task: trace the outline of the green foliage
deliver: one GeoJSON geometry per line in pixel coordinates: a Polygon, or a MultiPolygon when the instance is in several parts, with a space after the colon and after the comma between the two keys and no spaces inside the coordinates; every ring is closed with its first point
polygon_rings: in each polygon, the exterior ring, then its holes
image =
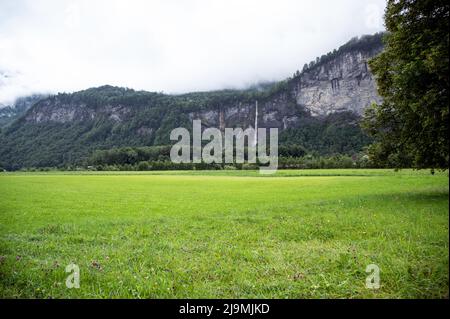
{"type": "Polygon", "coordinates": [[[134,164],[145,161],[154,161],[163,160],[170,161],[170,150],[171,146],[157,146],[153,147],[134,147],[116,148],[108,150],[98,150],[93,153],[87,162],[91,165],[113,165],[134,164]]]}
{"type": "Polygon", "coordinates": [[[320,155],[326,155],[341,154],[352,155],[361,151],[364,147],[370,143],[371,139],[364,133],[359,125],[360,117],[349,111],[331,114],[324,118],[306,117],[302,117],[297,128],[288,128],[280,133],[279,141],[281,145],[294,143],[303,147],[309,153],[314,153],[320,155]]]}
{"type": "MultiPolygon", "coordinates": [[[[229,169],[257,169],[260,165],[251,163],[237,164],[227,164],[223,159],[222,163],[216,164],[196,163],[181,163],[183,164],[172,163],[170,159],[170,150],[171,146],[154,146],[152,147],[132,147],[116,148],[108,150],[97,150],[87,159],[88,166],[91,166],[100,171],[110,170],[148,171],[157,170],[206,170],[229,169]]],[[[339,154],[324,156],[308,154],[306,149],[300,145],[292,144],[279,145],[279,169],[309,169],[332,168],[363,168],[378,167],[376,163],[369,161],[367,157],[363,153],[350,155],[339,154]]],[[[247,154],[247,148],[244,153],[247,154]]]]}
{"type": "Polygon", "coordinates": [[[370,62],[370,66],[377,79],[379,93],[385,99],[381,105],[375,105],[366,112],[364,126],[369,134],[375,138],[375,142],[368,151],[372,159],[381,165],[393,165],[397,167],[413,166],[417,168],[449,168],[449,146],[448,142],[449,126],[449,100],[448,96],[449,80],[448,74],[449,56],[449,3],[443,0],[423,0],[419,1],[407,0],[394,1],[388,0],[385,18],[385,24],[389,32],[385,38],[386,46],[384,51],[370,62]]]}

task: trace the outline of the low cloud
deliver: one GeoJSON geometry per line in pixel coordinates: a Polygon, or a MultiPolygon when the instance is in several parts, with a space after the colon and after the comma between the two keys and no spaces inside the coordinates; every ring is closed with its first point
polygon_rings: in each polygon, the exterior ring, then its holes
{"type": "Polygon", "coordinates": [[[185,1],[179,0],[141,1],[82,0],[78,1],[20,0],[0,3],[0,103],[8,103],[17,96],[35,92],[68,92],[106,84],[173,93],[234,87],[241,87],[261,81],[284,79],[307,62],[339,46],[354,36],[369,34],[383,30],[382,19],[385,4],[384,0],[363,1],[357,0],[341,0],[337,1],[321,0],[307,1],[289,0],[273,1],[251,0],[235,0],[219,1],[203,0],[185,1]]]}

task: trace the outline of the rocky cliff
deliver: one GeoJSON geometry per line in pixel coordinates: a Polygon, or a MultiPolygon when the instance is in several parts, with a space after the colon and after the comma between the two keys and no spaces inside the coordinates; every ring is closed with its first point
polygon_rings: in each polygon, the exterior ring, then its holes
{"type": "MultiPolygon", "coordinates": [[[[354,39],[340,50],[329,54],[308,67],[302,72],[287,80],[267,98],[261,98],[259,102],[259,116],[258,121],[261,127],[277,127],[282,130],[298,126],[300,117],[306,112],[315,117],[323,117],[336,112],[351,112],[361,116],[365,108],[374,103],[380,103],[381,99],[377,92],[375,81],[368,67],[368,61],[383,49],[381,41],[374,41],[368,46],[357,45],[361,40],[354,39]]],[[[244,127],[252,126],[254,122],[255,107],[256,97],[255,101],[249,102],[236,101],[230,104],[218,105],[215,110],[189,112],[189,119],[201,119],[206,126],[222,127],[232,127],[238,125],[244,127]]]]}
{"type": "Polygon", "coordinates": [[[334,59],[317,67],[310,71],[304,73],[296,82],[294,93],[298,104],[303,105],[310,111],[312,115],[319,116],[326,115],[334,112],[349,111],[362,115],[364,109],[374,102],[378,103],[381,101],[376,89],[376,84],[370,71],[367,64],[368,60],[381,51],[381,47],[368,51],[351,51],[338,56],[334,59]]]}

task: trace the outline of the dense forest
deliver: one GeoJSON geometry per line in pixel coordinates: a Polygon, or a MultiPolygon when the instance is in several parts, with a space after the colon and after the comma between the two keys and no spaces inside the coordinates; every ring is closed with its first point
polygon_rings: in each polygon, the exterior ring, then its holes
{"type": "MultiPolygon", "coordinates": [[[[135,171],[158,170],[203,170],[207,169],[211,170],[226,169],[230,170],[237,169],[241,170],[250,169],[257,169],[261,163],[224,163],[226,162],[208,164],[203,162],[199,163],[172,163],[170,159],[170,150],[171,146],[153,146],[151,147],[131,147],[117,148],[106,150],[97,150],[88,158],[86,168],[89,169],[103,171],[135,171]]],[[[282,169],[286,168],[297,169],[332,168],[365,168],[376,167],[376,165],[370,161],[368,157],[362,153],[351,156],[341,154],[337,154],[330,156],[322,156],[315,154],[309,154],[301,145],[290,144],[279,146],[279,157],[278,168],[282,169]]],[[[77,168],[68,166],[64,168],[72,170],[77,168]]],[[[247,155],[247,148],[245,152],[247,155]]]]}

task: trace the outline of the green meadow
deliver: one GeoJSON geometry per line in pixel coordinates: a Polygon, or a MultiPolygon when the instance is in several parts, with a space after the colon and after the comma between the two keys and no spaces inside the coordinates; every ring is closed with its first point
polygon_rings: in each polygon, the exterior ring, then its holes
{"type": "Polygon", "coordinates": [[[254,171],[90,172],[0,173],[0,297],[7,298],[449,298],[449,180],[447,171],[431,175],[429,171],[355,170],[285,170],[271,176],[263,176],[254,171]],[[73,262],[80,268],[80,288],[67,289],[65,267],[73,262]],[[380,270],[380,289],[367,289],[366,284],[366,266],[376,264],[380,270]]]}

